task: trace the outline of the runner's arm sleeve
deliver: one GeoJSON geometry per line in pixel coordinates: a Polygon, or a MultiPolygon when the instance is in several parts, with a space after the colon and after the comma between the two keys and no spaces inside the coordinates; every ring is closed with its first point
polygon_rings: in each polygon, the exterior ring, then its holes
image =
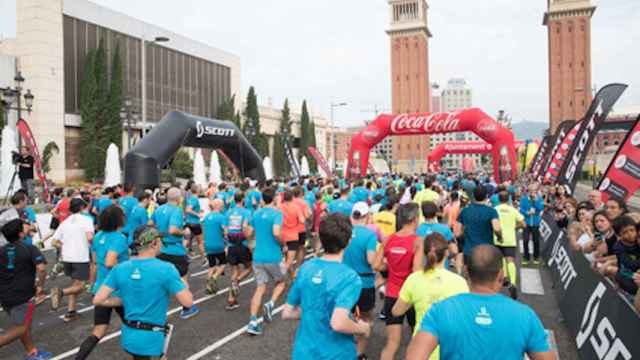
{"type": "Polygon", "coordinates": [[[29,246],[31,258],[34,265],[44,264],[48,263],[44,257],[41,252],[36,246],[31,245],[29,246]]]}
{"type": "Polygon", "coordinates": [[[340,287],[337,291],[335,302],[334,310],[337,308],[342,308],[347,309],[350,311],[357,303],[359,299],[362,287],[362,283],[360,278],[355,272],[351,272],[349,276],[345,276],[340,283],[340,287]]]}
{"type": "Polygon", "coordinates": [[[420,324],[419,332],[423,332],[432,334],[435,337],[439,339],[440,338],[439,317],[440,307],[438,303],[434,303],[431,307],[427,313],[424,316],[420,324]]]}
{"type": "Polygon", "coordinates": [[[399,299],[403,301],[403,302],[407,304],[411,304],[413,303],[412,294],[411,290],[415,284],[414,283],[414,277],[410,276],[409,276],[403,284],[399,293],[399,299]]]}
{"type": "Polygon", "coordinates": [[[166,267],[167,280],[164,283],[164,287],[167,292],[174,295],[183,290],[186,289],[186,285],[184,283],[181,279],[179,274],[177,270],[174,266],[169,264],[170,266],[166,267]]]}
{"type": "Polygon", "coordinates": [[[527,353],[537,353],[546,352],[550,351],[550,347],[548,341],[548,337],[546,332],[540,320],[534,312],[530,309],[528,309],[529,313],[529,335],[527,339],[526,350],[527,353]]]}

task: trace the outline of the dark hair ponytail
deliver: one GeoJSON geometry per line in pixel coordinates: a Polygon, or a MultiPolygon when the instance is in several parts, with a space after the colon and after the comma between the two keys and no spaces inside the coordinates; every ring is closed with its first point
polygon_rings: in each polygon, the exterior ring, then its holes
{"type": "Polygon", "coordinates": [[[448,250],[448,244],[446,240],[443,235],[437,232],[433,232],[425,237],[424,242],[424,254],[427,260],[424,269],[425,272],[434,268],[436,264],[441,262],[444,258],[447,250],[448,250]]]}

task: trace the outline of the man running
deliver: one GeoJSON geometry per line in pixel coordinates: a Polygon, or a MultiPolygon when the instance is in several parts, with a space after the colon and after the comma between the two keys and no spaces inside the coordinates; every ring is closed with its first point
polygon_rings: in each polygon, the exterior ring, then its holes
{"type": "Polygon", "coordinates": [[[293,193],[294,197],[293,201],[300,209],[304,218],[304,221],[298,225],[298,248],[296,251],[295,260],[296,258],[296,267],[299,267],[303,263],[305,255],[305,248],[307,236],[308,230],[307,232],[308,223],[312,216],[311,210],[307,202],[305,201],[303,188],[300,186],[298,186],[293,189],[293,193]]]}
{"type": "Polygon", "coordinates": [[[551,360],[555,358],[549,347],[547,336],[540,320],[531,308],[500,294],[504,276],[503,257],[499,250],[491,245],[482,244],[475,247],[469,255],[467,265],[471,284],[470,293],[457,295],[433,304],[422,321],[419,332],[413,339],[407,351],[407,360],[421,360],[430,356],[440,344],[440,359],[453,359],[470,357],[480,359],[522,359],[526,353],[531,360],[551,360]]]}
{"type": "Polygon", "coordinates": [[[23,241],[26,234],[26,224],[20,219],[15,219],[6,223],[0,230],[8,243],[0,247],[0,305],[9,316],[11,323],[10,327],[0,335],[0,348],[20,339],[27,353],[27,360],[42,360],[51,358],[52,353],[38,350],[31,337],[30,331],[35,305],[31,299],[35,296],[43,294],[43,288],[46,276],[46,261],[38,248],[23,241]]]}
{"type": "Polygon", "coordinates": [[[505,258],[504,267],[504,272],[506,276],[506,280],[505,284],[508,288],[510,295],[513,299],[517,299],[518,295],[517,290],[517,271],[515,263],[516,245],[517,247],[516,236],[516,229],[521,228],[525,226],[523,215],[519,211],[509,204],[510,200],[509,193],[505,190],[498,194],[500,204],[495,208],[498,212],[502,235],[500,239],[496,237],[495,244],[501,252],[505,258]]]}
{"type": "Polygon", "coordinates": [[[130,215],[127,219],[127,226],[129,227],[129,231],[128,242],[130,247],[134,242],[134,234],[137,229],[143,226],[148,225],[149,220],[148,211],[149,206],[151,202],[151,195],[146,192],[143,192],[138,195],[137,199],[138,201],[136,205],[132,210],[130,215]]]}
{"type": "MultiPolygon", "coordinates": [[[[458,252],[457,244],[453,241],[454,239],[453,233],[447,225],[439,223],[437,217],[439,210],[438,206],[434,202],[426,201],[421,204],[421,208],[425,223],[420,224],[416,230],[416,234],[423,239],[430,234],[436,232],[442,235],[448,243],[448,251],[449,249],[448,257],[455,257],[458,252]]],[[[449,265],[448,259],[445,259],[445,269],[448,269],[449,265]]]]}
{"type": "Polygon", "coordinates": [[[62,222],[52,237],[52,245],[61,248],[61,257],[64,269],[64,274],[72,279],[72,286],[62,289],[55,287],[51,289],[51,304],[53,309],[58,310],[62,296],[68,296],[68,310],[63,319],[66,323],[77,319],[79,315],[76,311],[76,301],[77,297],[83,290],[86,282],[89,280],[90,270],[89,261],[90,263],[89,247],[94,235],[94,228],[93,221],[82,213],[86,207],[86,203],[81,199],[73,198],[70,203],[70,211],[73,214],[62,222]]]}
{"type": "Polygon", "coordinates": [[[202,224],[204,236],[204,246],[209,268],[207,278],[206,290],[208,294],[213,295],[217,293],[218,289],[217,279],[223,274],[227,258],[225,250],[225,228],[226,218],[222,211],[224,204],[221,199],[213,199],[210,206],[212,211],[204,217],[202,224]]]}
{"type": "MultiPolygon", "coordinates": [[[[200,223],[200,219],[203,214],[198,197],[199,191],[199,185],[193,183],[189,189],[190,193],[188,197],[187,197],[185,209],[186,219],[185,217],[186,225],[190,231],[191,239],[195,239],[197,244],[198,250],[203,257],[205,253],[202,235],[202,228],[200,223]]],[[[191,253],[191,241],[185,241],[185,248],[186,246],[191,253]]]]}
{"type": "Polygon", "coordinates": [[[247,333],[259,336],[262,332],[262,328],[258,321],[258,312],[267,289],[267,285],[271,280],[275,283],[270,300],[263,305],[263,317],[266,322],[271,322],[273,317],[272,313],[276,302],[285,290],[286,269],[283,263],[282,246],[282,212],[274,206],[273,201],[275,194],[274,189],[268,188],[262,194],[263,207],[255,212],[250,223],[255,232],[255,246],[253,260],[253,266],[257,287],[251,301],[250,312],[250,320],[247,326],[247,333]]]}
{"type": "Polygon", "coordinates": [[[297,253],[301,246],[300,243],[300,233],[301,225],[303,228],[305,219],[303,211],[298,204],[293,201],[294,198],[292,190],[286,190],[283,194],[283,202],[279,205],[283,215],[283,226],[282,224],[283,239],[287,248],[285,263],[288,272],[293,277],[295,273],[294,262],[297,253]]]}
{"type": "Polygon", "coordinates": [[[320,258],[312,259],[301,266],[299,273],[290,291],[283,312],[283,319],[300,320],[293,347],[292,360],[311,359],[354,359],[358,356],[353,335],[369,337],[372,325],[364,321],[351,319],[351,311],[357,302],[361,291],[361,281],[356,272],[342,263],[344,250],[348,244],[352,233],[352,227],[348,218],[342,214],[330,214],[322,219],[319,230],[321,243],[326,253],[320,258]]]}
{"type": "Polygon", "coordinates": [[[252,230],[249,224],[251,217],[251,213],[249,209],[244,208],[244,193],[238,191],[234,196],[235,206],[227,212],[226,221],[226,230],[229,242],[227,260],[232,269],[231,282],[231,291],[229,292],[227,310],[233,310],[239,307],[237,299],[239,295],[240,289],[239,283],[251,273],[252,269],[252,255],[248,245],[248,239],[252,234],[252,230]],[[244,267],[240,271],[240,265],[244,267]]]}
{"type": "Polygon", "coordinates": [[[134,184],[126,184],[124,187],[124,191],[125,195],[118,199],[118,203],[124,212],[125,220],[125,225],[121,232],[126,236],[124,237],[129,237],[131,233],[135,232],[135,228],[131,223],[131,218],[132,212],[138,204],[138,199],[133,196],[134,188],[134,184]]]}
{"type": "Polygon", "coordinates": [[[136,239],[136,247],[140,255],[114,267],[107,278],[94,297],[92,302],[96,306],[123,306],[125,310],[121,343],[124,350],[132,356],[134,360],[142,360],[165,356],[168,348],[172,327],[166,323],[170,296],[174,295],[184,309],[193,309],[193,295],[181,279],[176,267],[168,262],[155,259],[160,253],[166,236],[154,228],[150,226],[141,230],[136,239]],[[109,297],[116,291],[120,293],[118,297],[109,297]]]}
{"type": "MultiPolygon", "coordinates": [[[[186,286],[188,287],[188,279],[187,279],[189,264],[187,257],[187,252],[184,246],[183,241],[185,230],[183,212],[179,205],[181,193],[178,188],[172,187],[167,192],[167,203],[157,208],[152,215],[152,221],[163,236],[161,252],[157,257],[160,260],[165,261],[174,265],[186,286]]],[[[183,319],[187,319],[196,315],[200,310],[195,305],[192,307],[183,307],[180,316],[183,319]]]]}
{"type": "MultiPolygon", "coordinates": [[[[362,283],[362,288],[358,302],[355,309],[360,319],[366,322],[371,322],[372,318],[371,313],[375,306],[375,273],[372,267],[375,260],[377,246],[378,242],[376,233],[367,227],[370,209],[366,202],[359,202],[354,205],[351,218],[352,226],[352,235],[349,244],[345,250],[343,259],[343,263],[355,271],[359,276],[362,283]]],[[[358,360],[363,359],[367,359],[366,352],[368,341],[367,337],[357,337],[357,346],[358,360]]]]}
{"type": "Polygon", "coordinates": [[[328,206],[328,213],[334,213],[338,212],[343,214],[348,217],[351,215],[352,210],[353,206],[353,202],[349,201],[349,187],[343,187],[340,192],[340,198],[335,200],[331,201],[328,206]]]}

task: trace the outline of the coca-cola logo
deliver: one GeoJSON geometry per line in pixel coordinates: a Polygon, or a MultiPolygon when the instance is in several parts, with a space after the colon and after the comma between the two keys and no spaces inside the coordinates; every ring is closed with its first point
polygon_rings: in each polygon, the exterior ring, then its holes
{"type": "Polygon", "coordinates": [[[490,119],[482,119],[478,124],[476,131],[479,134],[485,134],[483,135],[494,137],[498,129],[497,123],[494,121],[490,119]]]}
{"type": "Polygon", "coordinates": [[[460,131],[459,126],[459,119],[456,118],[457,113],[438,113],[440,114],[420,115],[401,114],[395,117],[392,121],[390,126],[392,134],[396,135],[409,134],[439,133],[460,131]]]}
{"type": "Polygon", "coordinates": [[[366,128],[363,132],[363,136],[365,140],[371,141],[377,138],[380,134],[380,130],[378,128],[372,127],[374,128],[366,128]]]}

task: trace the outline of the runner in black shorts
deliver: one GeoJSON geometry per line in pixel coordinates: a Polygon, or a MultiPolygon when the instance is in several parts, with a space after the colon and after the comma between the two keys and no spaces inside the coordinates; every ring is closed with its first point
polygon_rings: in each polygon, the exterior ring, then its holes
{"type": "Polygon", "coordinates": [[[186,255],[177,255],[161,254],[156,257],[159,259],[170,263],[175,266],[179,273],[180,277],[185,278],[188,273],[189,268],[189,264],[188,259],[186,255]]]}
{"type": "Polygon", "coordinates": [[[229,292],[227,310],[232,310],[239,307],[237,300],[240,289],[239,283],[252,272],[252,259],[251,252],[248,246],[247,238],[252,235],[252,229],[249,224],[251,213],[249,210],[244,208],[244,193],[238,191],[234,196],[236,207],[228,211],[226,221],[226,230],[228,241],[227,260],[232,269],[231,280],[231,291],[229,292]],[[243,265],[243,271],[240,270],[240,265],[243,265]]]}

